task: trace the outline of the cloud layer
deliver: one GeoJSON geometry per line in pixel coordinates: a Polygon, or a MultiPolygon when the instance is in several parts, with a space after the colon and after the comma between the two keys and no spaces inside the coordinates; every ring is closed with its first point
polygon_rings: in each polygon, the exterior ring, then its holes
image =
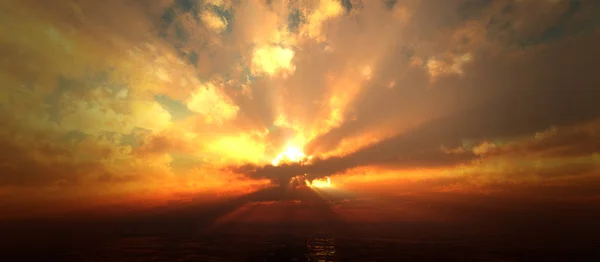
{"type": "Polygon", "coordinates": [[[420,169],[485,175],[465,180],[465,187],[474,181],[527,183],[530,176],[549,181],[573,181],[598,174],[599,118],[600,77],[594,70],[600,60],[599,5],[594,1],[418,1],[347,1],[325,0],[293,1],[201,1],[189,0],[141,2],[131,1],[64,1],[60,3],[30,0],[2,2],[0,9],[0,83],[0,165],[4,171],[0,177],[0,208],[49,201],[109,202],[123,196],[164,200],[201,192],[246,192],[302,174],[315,178],[370,169],[400,177],[403,172],[420,169]],[[290,144],[315,157],[309,164],[269,165],[290,144]]]}

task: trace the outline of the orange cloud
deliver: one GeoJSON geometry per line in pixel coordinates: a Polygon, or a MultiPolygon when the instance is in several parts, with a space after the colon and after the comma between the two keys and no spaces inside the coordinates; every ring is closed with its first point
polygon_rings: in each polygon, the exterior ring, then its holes
{"type": "Polygon", "coordinates": [[[310,180],[329,177],[336,188],[385,187],[388,183],[411,192],[505,192],[508,187],[524,188],[536,184],[571,187],[594,176],[598,170],[598,75],[593,71],[598,59],[592,7],[586,0],[578,10],[565,1],[522,1],[509,4],[499,1],[473,6],[453,0],[441,3],[354,1],[154,1],[150,3],[113,1],[85,1],[53,3],[33,0],[4,2],[0,5],[6,12],[0,19],[0,96],[0,165],[5,172],[0,177],[0,193],[12,207],[58,203],[73,207],[84,202],[107,203],[121,199],[161,203],[197,195],[242,195],[305,173],[310,180]],[[272,164],[288,147],[294,148],[292,158],[315,157],[307,162],[272,164]],[[533,10],[546,10],[543,16],[531,15],[533,10]]]}
{"type": "Polygon", "coordinates": [[[284,71],[293,72],[294,68],[292,61],[294,54],[292,50],[276,46],[267,46],[265,47],[258,48],[254,51],[252,59],[252,63],[254,67],[254,71],[258,74],[263,72],[269,75],[273,75],[279,72],[284,71]]]}

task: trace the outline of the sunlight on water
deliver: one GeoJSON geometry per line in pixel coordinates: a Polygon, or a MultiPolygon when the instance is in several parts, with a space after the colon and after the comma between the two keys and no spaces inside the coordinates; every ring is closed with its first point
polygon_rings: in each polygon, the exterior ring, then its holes
{"type": "Polygon", "coordinates": [[[322,261],[324,262],[335,261],[336,253],[335,240],[332,238],[327,238],[323,237],[323,238],[318,237],[316,238],[312,238],[308,240],[306,245],[307,249],[307,257],[308,261],[322,261]]]}

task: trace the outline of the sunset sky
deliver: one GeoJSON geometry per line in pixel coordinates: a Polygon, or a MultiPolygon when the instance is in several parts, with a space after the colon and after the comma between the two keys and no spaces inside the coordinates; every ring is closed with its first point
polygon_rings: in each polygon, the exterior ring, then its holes
{"type": "Polygon", "coordinates": [[[0,217],[30,216],[40,213],[118,205],[141,208],[243,195],[277,185],[286,185],[294,177],[305,174],[315,190],[333,190],[361,196],[459,195],[469,197],[494,196],[533,200],[597,203],[600,197],[600,120],[600,1],[591,0],[450,0],[444,1],[376,0],[155,0],[67,0],[63,1],[5,0],[0,2],[0,217]]]}

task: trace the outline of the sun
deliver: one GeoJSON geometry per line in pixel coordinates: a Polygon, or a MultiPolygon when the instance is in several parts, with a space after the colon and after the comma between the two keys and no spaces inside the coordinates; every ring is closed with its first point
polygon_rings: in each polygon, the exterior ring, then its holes
{"type": "MultiPolygon", "coordinates": [[[[298,147],[290,145],[282,152],[275,157],[270,163],[274,166],[278,166],[283,163],[295,163],[306,164],[312,160],[312,156],[308,156],[298,147]]],[[[290,185],[293,185],[294,187],[299,186],[304,184],[311,188],[328,188],[332,187],[331,179],[328,176],[321,179],[315,179],[311,181],[307,179],[306,174],[293,177],[290,181],[290,185]]]]}
{"type": "Polygon", "coordinates": [[[307,156],[299,147],[293,146],[288,146],[285,150],[274,158],[271,162],[272,166],[277,166],[283,162],[283,163],[288,162],[297,163],[305,161],[312,158],[311,156],[307,156]]]}

